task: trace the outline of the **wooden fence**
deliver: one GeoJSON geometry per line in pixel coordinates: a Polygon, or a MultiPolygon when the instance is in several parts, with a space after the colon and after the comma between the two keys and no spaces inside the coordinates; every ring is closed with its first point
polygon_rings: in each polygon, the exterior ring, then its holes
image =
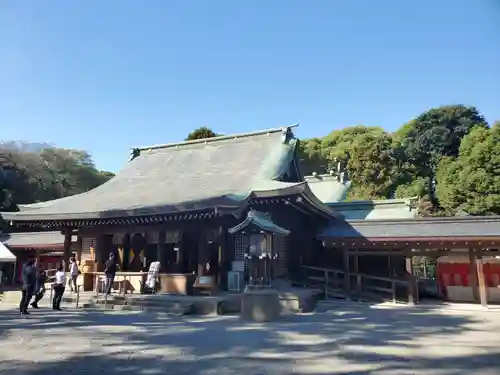
{"type": "MultiPolygon", "coordinates": [[[[324,292],[325,299],[341,296],[374,296],[386,300],[392,300],[393,303],[402,302],[408,302],[407,295],[409,284],[408,279],[383,277],[368,275],[360,273],[350,273],[347,278],[345,271],[338,269],[331,269],[308,266],[302,266],[303,276],[308,285],[322,289],[324,292]]],[[[418,293],[418,289],[413,292],[418,293]]]]}

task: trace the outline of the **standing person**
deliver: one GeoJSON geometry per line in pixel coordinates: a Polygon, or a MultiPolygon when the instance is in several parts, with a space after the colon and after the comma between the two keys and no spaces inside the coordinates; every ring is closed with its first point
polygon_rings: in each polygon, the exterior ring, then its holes
{"type": "Polygon", "coordinates": [[[28,315],[29,313],[27,310],[31,299],[33,294],[35,290],[36,278],[36,269],[33,264],[34,262],[32,258],[22,267],[22,296],[19,307],[20,313],[22,315],[28,315]]]}
{"type": "Polygon", "coordinates": [[[34,309],[38,309],[39,308],[38,303],[43,297],[45,293],[45,284],[47,280],[47,276],[46,275],[45,270],[41,269],[43,270],[39,270],[36,281],[35,294],[35,298],[33,302],[31,305],[34,309]]]}
{"type": "Polygon", "coordinates": [[[116,262],[115,255],[114,253],[110,253],[109,258],[106,262],[105,265],[106,285],[106,293],[111,295],[111,291],[115,276],[117,270],[117,266],[116,262]]]}
{"type": "Polygon", "coordinates": [[[54,290],[54,295],[52,303],[53,310],[61,311],[59,310],[61,310],[60,306],[65,289],[66,279],[66,274],[65,274],[63,265],[60,265],[57,270],[56,274],[55,275],[55,280],[53,288],[54,290]]]}
{"type": "Polygon", "coordinates": [[[77,280],[79,273],[78,266],[75,258],[74,256],[70,258],[70,278],[68,283],[70,287],[70,291],[72,292],[76,292],[77,290],[77,280]]]}

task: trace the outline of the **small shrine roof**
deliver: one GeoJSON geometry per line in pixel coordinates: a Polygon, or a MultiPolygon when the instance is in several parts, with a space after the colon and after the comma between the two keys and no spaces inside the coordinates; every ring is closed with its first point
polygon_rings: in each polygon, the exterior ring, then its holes
{"type": "Polygon", "coordinates": [[[228,229],[228,233],[236,233],[242,231],[251,226],[254,226],[266,232],[284,236],[289,235],[290,231],[286,229],[281,227],[273,222],[269,214],[254,210],[250,210],[247,215],[244,221],[237,225],[233,227],[228,229]]]}

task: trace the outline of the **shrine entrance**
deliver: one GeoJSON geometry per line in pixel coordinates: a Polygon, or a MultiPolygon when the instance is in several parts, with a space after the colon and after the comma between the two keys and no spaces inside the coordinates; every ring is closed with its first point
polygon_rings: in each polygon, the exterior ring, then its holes
{"type": "Polygon", "coordinates": [[[275,274],[275,269],[279,254],[274,247],[276,237],[286,237],[291,232],[286,229],[280,227],[273,222],[269,214],[264,213],[254,210],[250,210],[245,220],[236,226],[229,229],[229,233],[234,234],[239,233],[244,235],[245,248],[244,258],[248,265],[247,269],[248,275],[246,289],[251,288],[271,288],[273,279],[275,274]]]}

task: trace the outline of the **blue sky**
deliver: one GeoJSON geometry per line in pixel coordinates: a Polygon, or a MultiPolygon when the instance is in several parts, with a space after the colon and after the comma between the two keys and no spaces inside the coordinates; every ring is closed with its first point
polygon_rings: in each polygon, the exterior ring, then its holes
{"type": "Polygon", "coordinates": [[[300,138],[325,135],[335,129],[357,124],[377,125],[391,131],[428,108],[445,104],[461,103],[476,105],[490,122],[500,118],[500,0],[252,0],[148,0],[71,0],[33,1],[3,0],[0,11],[0,139],[50,142],[62,147],[85,149],[91,152],[98,167],[114,171],[124,166],[131,147],[180,141],[194,128],[205,125],[225,134],[264,129],[299,122],[297,133],[300,138]]]}

